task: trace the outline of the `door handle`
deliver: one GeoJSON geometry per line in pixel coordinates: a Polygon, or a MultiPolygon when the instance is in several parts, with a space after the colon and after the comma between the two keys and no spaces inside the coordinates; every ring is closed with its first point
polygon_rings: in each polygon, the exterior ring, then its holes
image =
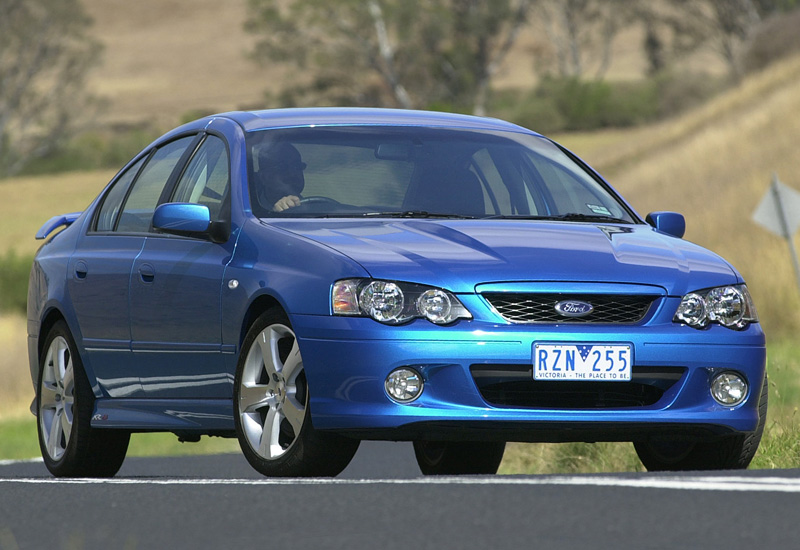
{"type": "Polygon", "coordinates": [[[74,271],[76,278],[82,280],[86,278],[88,274],[88,266],[85,261],[79,260],[75,265],[74,271]]]}
{"type": "Polygon", "coordinates": [[[155,271],[152,265],[148,264],[142,264],[138,270],[142,282],[147,283],[153,283],[155,276],[155,271]]]}

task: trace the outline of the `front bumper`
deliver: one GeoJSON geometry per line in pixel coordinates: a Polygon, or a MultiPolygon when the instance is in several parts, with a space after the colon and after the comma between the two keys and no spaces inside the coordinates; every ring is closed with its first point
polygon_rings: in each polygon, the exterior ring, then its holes
{"type": "MultiPolygon", "coordinates": [[[[421,319],[404,326],[384,326],[370,319],[298,315],[291,319],[299,340],[311,393],[312,420],[316,428],[335,430],[370,439],[497,439],[511,441],[619,441],[639,439],[652,435],[704,437],[754,431],[758,423],[758,401],[766,367],[765,338],[758,323],[738,332],[715,325],[702,331],[672,323],[633,326],[585,325],[505,325],[466,320],[449,327],[435,326],[421,319]],[[675,382],[652,403],[637,406],[561,407],[552,402],[546,406],[519,406],[490,404],[479,391],[471,368],[487,365],[508,365],[518,369],[531,364],[534,342],[633,343],[635,373],[664,367],[680,373],[675,382]],[[409,404],[397,404],[384,391],[384,380],[391,371],[402,366],[415,368],[422,374],[426,387],[420,398],[409,404]],[[724,407],[713,400],[708,389],[714,374],[730,370],[744,375],[750,387],[745,401],[736,407],[724,407]]],[[[592,384],[620,384],[616,382],[596,382],[592,384]]]]}

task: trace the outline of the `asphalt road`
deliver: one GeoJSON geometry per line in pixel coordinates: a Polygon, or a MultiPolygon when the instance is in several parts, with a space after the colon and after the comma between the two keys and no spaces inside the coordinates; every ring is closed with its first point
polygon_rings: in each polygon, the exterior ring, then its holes
{"type": "Polygon", "coordinates": [[[644,549],[791,549],[800,547],[800,471],[694,472],[680,475],[632,474],[570,476],[497,476],[424,479],[417,470],[410,443],[365,443],[348,469],[335,480],[269,480],[256,474],[239,454],[170,458],[128,458],[118,476],[110,480],[54,480],[40,462],[0,463],[0,550],[35,549],[269,548],[316,549],[489,549],[514,548],[559,549],[621,548],[644,549]]]}

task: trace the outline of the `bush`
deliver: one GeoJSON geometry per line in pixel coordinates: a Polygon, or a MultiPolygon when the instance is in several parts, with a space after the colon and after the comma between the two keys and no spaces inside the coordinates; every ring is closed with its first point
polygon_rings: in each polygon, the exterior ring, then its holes
{"type": "Polygon", "coordinates": [[[195,108],[187,111],[183,113],[180,117],[180,124],[184,124],[195,121],[195,120],[216,114],[219,111],[209,108],[195,108]]]}
{"type": "Polygon", "coordinates": [[[800,52],[800,13],[800,8],[788,13],[777,14],[763,21],[742,57],[742,66],[746,72],[754,72],[762,69],[780,59],[800,52]]]}
{"type": "Polygon", "coordinates": [[[694,73],[684,72],[680,73],[664,72],[654,78],[653,82],[657,90],[658,104],[658,116],[663,119],[677,115],[702,104],[726,89],[731,84],[726,76],[713,76],[703,73],[694,73]]]}
{"type": "Polygon", "coordinates": [[[26,313],[28,281],[33,257],[18,256],[15,251],[11,250],[0,256],[0,311],[12,311],[26,313]]]}
{"type": "Polygon", "coordinates": [[[78,170],[91,170],[103,168],[120,168],[142,149],[157,137],[158,133],[153,130],[141,128],[124,128],[119,130],[113,129],[108,132],[87,132],[77,136],[52,153],[25,166],[22,171],[21,175],[36,175],[78,170]]]}
{"type": "Polygon", "coordinates": [[[655,82],[651,80],[645,80],[634,82],[622,82],[614,84],[605,105],[606,110],[603,120],[605,126],[618,127],[627,127],[640,125],[654,120],[659,117],[660,111],[659,91],[655,82]]]}
{"type": "Polygon", "coordinates": [[[725,77],[716,77],[700,73],[686,73],[664,72],[656,76],[638,81],[614,82],[547,77],[532,92],[510,91],[495,94],[492,106],[493,114],[544,134],[568,131],[587,131],[605,128],[618,128],[642,125],[677,115],[703,103],[725,90],[730,85],[725,77]]]}
{"type": "MultiPolygon", "coordinates": [[[[508,118],[519,124],[544,133],[549,133],[567,130],[574,131],[592,130],[607,127],[624,127],[642,124],[657,118],[659,114],[659,90],[656,82],[652,80],[634,82],[612,83],[604,81],[586,81],[575,78],[559,78],[547,77],[529,96],[520,98],[515,109],[502,109],[508,118]]],[[[502,103],[509,103],[507,95],[502,103]]]]}
{"type": "Polygon", "coordinates": [[[517,124],[543,134],[551,134],[563,130],[566,125],[565,118],[559,110],[553,99],[545,99],[529,98],[519,102],[519,105],[506,117],[517,124]]]}

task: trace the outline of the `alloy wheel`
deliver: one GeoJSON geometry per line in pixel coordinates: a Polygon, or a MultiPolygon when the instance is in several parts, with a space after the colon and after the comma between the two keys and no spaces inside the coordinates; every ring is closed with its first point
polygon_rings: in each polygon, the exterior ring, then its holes
{"type": "Polygon", "coordinates": [[[63,336],[58,336],[52,340],[47,351],[43,367],[41,390],[39,397],[39,418],[44,446],[50,458],[57,461],[61,459],[66,451],[72,433],[74,417],[75,374],[73,361],[67,341],[63,336]]]}
{"type": "Polygon", "coordinates": [[[307,394],[302,359],[294,332],[287,325],[273,324],[261,331],[252,343],[245,361],[240,383],[238,407],[242,429],[250,446],[262,458],[272,460],[281,457],[295,444],[303,427],[307,404],[307,394]]]}

